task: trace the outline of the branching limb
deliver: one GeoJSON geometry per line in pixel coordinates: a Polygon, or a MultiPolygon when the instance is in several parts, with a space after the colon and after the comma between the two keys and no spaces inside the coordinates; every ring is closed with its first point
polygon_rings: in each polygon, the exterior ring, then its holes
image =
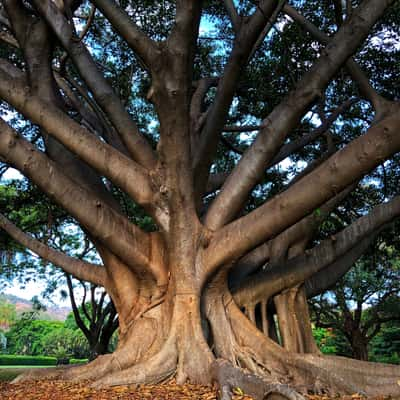
{"type": "Polygon", "coordinates": [[[72,39],[73,33],[71,28],[64,16],[50,0],[43,1],[33,0],[35,6],[45,18],[48,23],[51,27],[74,63],[82,77],[90,89],[97,102],[103,109],[118,132],[133,158],[144,167],[151,168],[155,165],[156,157],[150,145],[146,140],[139,132],[136,125],[124,108],[120,100],[97,67],[89,52],[82,42],[78,42],[72,39]]]}
{"type": "Polygon", "coordinates": [[[73,275],[77,278],[91,282],[95,284],[105,286],[107,281],[106,272],[104,266],[92,264],[66,255],[65,253],[55,250],[36,239],[25,233],[14,225],[11,221],[7,219],[4,215],[0,214],[0,227],[8,233],[12,238],[38,255],[42,258],[61,268],[66,272],[73,275]]]}
{"type": "Polygon", "coordinates": [[[330,128],[337,118],[359,100],[354,98],[348,100],[344,102],[333,111],[325,121],[317,128],[308,134],[303,136],[296,140],[284,145],[272,160],[268,166],[269,168],[283,160],[287,157],[311,143],[324,134],[330,128]]]}
{"type": "Polygon", "coordinates": [[[220,135],[224,127],[229,110],[239,79],[240,75],[247,64],[253,47],[276,8],[275,2],[267,1],[261,1],[257,9],[252,16],[248,19],[247,23],[242,25],[240,31],[236,36],[233,49],[229,58],[223,74],[219,81],[215,98],[213,103],[208,112],[206,121],[201,133],[201,140],[197,150],[194,156],[194,164],[197,186],[197,195],[200,197],[205,188],[209,171],[209,167],[215,155],[220,135]]]}
{"type": "Polygon", "coordinates": [[[249,56],[249,61],[252,58],[259,47],[265,39],[275,23],[283,7],[287,1],[288,0],[279,0],[278,4],[273,12],[264,28],[253,47],[251,52],[249,56]]]}
{"type": "Polygon", "coordinates": [[[234,266],[230,275],[231,281],[230,288],[237,289],[246,277],[260,268],[269,260],[273,257],[276,258],[277,252],[281,251],[287,254],[295,245],[302,244],[301,247],[305,246],[313,232],[318,226],[341,201],[355,188],[356,184],[351,185],[319,208],[318,213],[312,214],[304,218],[284,231],[275,238],[257,247],[241,258],[234,266]],[[277,250],[278,247],[282,250],[277,250]]]}
{"type": "Polygon", "coordinates": [[[96,11],[96,7],[92,4],[90,9],[88,17],[85,25],[79,34],[79,39],[82,41],[89,31],[90,28],[93,23],[96,11]]]}
{"type": "Polygon", "coordinates": [[[225,125],[223,129],[224,132],[234,133],[251,132],[258,131],[265,127],[262,125],[242,125],[244,126],[236,125],[225,125]]]}
{"type": "MultiPolygon", "coordinates": [[[[247,280],[237,292],[236,298],[239,305],[249,303],[249,300],[243,300],[249,295],[253,296],[250,303],[255,304],[264,298],[268,298],[285,289],[293,287],[309,279],[314,275],[345,255],[365,239],[368,242],[369,237],[375,237],[377,232],[381,230],[389,223],[400,215],[400,197],[396,197],[387,203],[382,204],[376,207],[367,215],[360,218],[330,239],[326,239],[320,244],[311,249],[306,251],[304,255],[300,255],[289,260],[283,265],[278,265],[270,270],[263,271],[247,280]],[[242,300],[240,292],[243,296],[242,300]]],[[[365,248],[360,245],[359,248],[365,248]]]]}
{"type": "Polygon", "coordinates": [[[69,117],[56,106],[48,103],[33,95],[26,92],[23,80],[17,80],[6,73],[4,66],[6,62],[1,62],[0,67],[1,82],[0,87],[0,96],[32,121],[37,124],[43,129],[94,168],[124,190],[140,204],[145,205],[150,203],[152,196],[147,171],[139,165],[93,135],[69,117]]]}
{"type": "Polygon", "coordinates": [[[208,227],[214,231],[233,219],[246,201],[248,194],[260,179],[266,167],[277,153],[287,135],[299,122],[306,111],[321,94],[332,78],[349,57],[356,51],[360,43],[367,37],[369,30],[390,4],[390,0],[380,3],[378,7],[374,4],[377,0],[370,0],[360,5],[354,13],[352,19],[341,28],[312,67],[298,83],[297,87],[278,105],[264,121],[266,127],[260,131],[256,139],[240,160],[224,185],[221,191],[209,209],[205,222],[208,227]]]}
{"type": "Polygon", "coordinates": [[[400,139],[397,132],[400,127],[400,119],[397,112],[393,116],[387,117],[371,127],[366,134],[354,140],[343,149],[336,153],[319,167],[282,193],[250,213],[215,233],[214,238],[207,250],[207,258],[210,271],[232,259],[236,258],[252,248],[274,236],[306,215],[378,165],[395,153],[400,150],[400,139]],[[311,189],[315,187],[319,187],[318,192],[311,189]]]}
{"type": "Polygon", "coordinates": [[[129,15],[118,5],[112,0],[93,0],[93,2],[96,6],[106,17],[117,31],[125,40],[138,57],[143,63],[147,70],[151,70],[158,56],[159,50],[157,43],[152,40],[137,26],[129,15]]]}
{"type": "Polygon", "coordinates": [[[95,132],[102,137],[109,144],[127,157],[130,157],[128,151],[110,122],[109,122],[101,109],[82,86],[73,79],[69,77],[63,77],[57,72],[55,72],[55,78],[57,83],[73,106],[80,114],[84,120],[88,123],[95,132]]]}
{"type": "MultiPolygon", "coordinates": [[[[379,115],[384,112],[388,102],[380,96],[372,86],[365,74],[356,62],[351,57],[345,64],[348,71],[359,86],[359,89],[362,95],[371,102],[375,110],[379,115]]],[[[323,44],[327,45],[331,39],[303,16],[299,12],[289,5],[285,5],[284,8],[285,13],[302,26],[306,30],[312,34],[315,38],[323,44]]]]}
{"type": "Polygon", "coordinates": [[[29,178],[42,190],[51,197],[75,218],[96,238],[105,244],[109,249],[123,260],[135,271],[150,271],[163,286],[167,278],[166,271],[159,265],[152,265],[149,257],[151,244],[148,235],[102,201],[91,191],[80,186],[70,178],[66,176],[56,164],[50,160],[41,152],[37,150],[27,141],[20,136],[2,120],[0,120],[0,155],[4,157],[8,163],[20,171],[29,178]]]}
{"type": "Polygon", "coordinates": [[[240,29],[241,22],[241,18],[239,15],[233,2],[233,0],[224,0],[224,4],[228,15],[229,15],[233,29],[236,34],[239,33],[240,29]]]}
{"type": "MultiPolygon", "coordinates": [[[[70,300],[72,309],[76,323],[79,328],[83,333],[88,340],[90,336],[90,332],[83,321],[79,312],[78,306],[77,306],[75,298],[71,276],[69,274],[65,274],[66,277],[70,300]]],[[[90,322],[90,316],[86,315],[86,318],[87,316],[90,322]]],[[[84,306],[84,300],[81,305],[84,306]]],[[[84,299],[85,301],[85,295],[84,297],[83,301],[84,299]]]]}

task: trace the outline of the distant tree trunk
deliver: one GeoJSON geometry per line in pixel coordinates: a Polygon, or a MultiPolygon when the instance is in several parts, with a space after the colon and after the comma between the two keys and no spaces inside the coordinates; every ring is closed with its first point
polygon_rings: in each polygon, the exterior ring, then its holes
{"type": "Polygon", "coordinates": [[[351,341],[352,353],[353,357],[359,360],[366,361],[368,361],[368,344],[365,339],[361,336],[359,332],[353,332],[352,340],[351,341]]]}

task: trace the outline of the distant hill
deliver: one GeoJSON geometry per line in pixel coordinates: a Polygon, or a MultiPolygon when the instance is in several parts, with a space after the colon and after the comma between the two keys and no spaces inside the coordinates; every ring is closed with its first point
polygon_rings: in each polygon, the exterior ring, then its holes
{"type": "MultiPolygon", "coordinates": [[[[40,319],[53,320],[64,321],[69,313],[71,312],[71,308],[65,307],[49,306],[45,311],[40,313],[39,316],[40,319]]],[[[14,295],[8,294],[0,294],[0,301],[3,300],[13,304],[15,304],[17,313],[18,314],[32,310],[32,302],[14,295]]]]}

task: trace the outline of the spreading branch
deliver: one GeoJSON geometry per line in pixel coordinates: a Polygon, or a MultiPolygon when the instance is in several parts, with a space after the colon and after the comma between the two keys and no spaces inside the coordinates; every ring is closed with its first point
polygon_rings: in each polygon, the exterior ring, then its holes
{"type": "MultiPolygon", "coordinates": [[[[369,100],[378,114],[384,111],[387,104],[386,100],[382,98],[372,86],[365,74],[356,62],[351,57],[345,64],[347,69],[353,78],[357,83],[362,96],[369,100]]],[[[321,43],[326,45],[330,42],[331,38],[324,33],[292,7],[288,5],[285,5],[283,11],[289,16],[298,23],[321,43]]]]}
{"type": "Polygon", "coordinates": [[[275,2],[269,1],[261,1],[258,8],[254,13],[247,21],[247,23],[242,25],[240,31],[236,36],[233,48],[224,70],[223,74],[219,81],[215,98],[207,114],[206,121],[201,133],[201,140],[194,156],[194,163],[195,173],[197,180],[197,187],[198,197],[203,192],[207,181],[209,171],[209,167],[215,155],[220,135],[226,122],[226,120],[239,79],[240,75],[247,64],[253,47],[276,8],[275,2]]]}
{"type": "Polygon", "coordinates": [[[107,282],[107,276],[104,266],[89,263],[67,255],[60,251],[55,250],[31,236],[22,231],[9,220],[4,215],[0,214],[0,227],[5,231],[16,241],[38,255],[45,260],[61,268],[66,272],[73,275],[78,279],[88,281],[97,285],[106,286],[107,282]]]}
{"type": "Polygon", "coordinates": [[[349,185],[383,162],[381,161],[386,159],[400,150],[400,138],[397,132],[400,127],[400,119],[397,112],[392,116],[387,117],[371,127],[366,134],[354,140],[344,148],[333,155],[319,167],[282,193],[250,213],[226,226],[215,233],[212,243],[207,249],[206,254],[209,272],[231,260],[239,257],[246,252],[276,235],[315,209],[349,185]]]}
{"type": "Polygon", "coordinates": [[[255,275],[248,279],[235,294],[235,298],[239,305],[246,304],[256,304],[263,299],[267,299],[280,292],[285,289],[290,288],[302,283],[324,268],[329,266],[339,259],[344,256],[360,243],[364,240],[368,241],[392,221],[400,216],[400,197],[395,197],[390,201],[376,207],[368,214],[360,218],[340,232],[329,239],[324,240],[322,243],[307,251],[302,255],[292,258],[282,265],[278,265],[273,268],[255,275]]]}
{"type": "Polygon", "coordinates": [[[40,189],[51,197],[81,223],[86,230],[136,271],[150,271],[161,285],[165,284],[167,278],[166,271],[159,265],[153,265],[150,260],[151,246],[149,235],[131,223],[119,213],[111,208],[91,191],[80,186],[74,181],[63,173],[59,167],[31,144],[20,136],[0,118],[0,155],[4,157],[7,162],[34,182],[40,189]]]}
{"type": "Polygon", "coordinates": [[[119,134],[133,158],[144,167],[151,168],[155,165],[156,159],[155,155],[150,145],[144,137],[140,134],[136,125],[130,116],[124,108],[120,100],[97,67],[96,64],[84,44],[80,41],[73,40],[74,34],[71,26],[64,16],[51,0],[44,1],[32,0],[35,6],[45,18],[47,22],[51,27],[78,70],[80,74],[90,89],[95,99],[105,112],[119,134]]]}
{"type": "Polygon", "coordinates": [[[232,0],[224,0],[224,5],[231,22],[234,32],[237,33],[240,31],[241,19],[232,0]]]}
{"type": "Polygon", "coordinates": [[[147,70],[149,70],[153,67],[159,52],[157,43],[152,40],[137,26],[129,15],[119,6],[112,0],[93,0],[93,2],[96,6],[105,16],[134,52],[143,63],[147,70]]]}
{"type": "Polygon", "coordinates": [[[24,82],[21,75],[19,80],[7,73],[7,66],[5,61],[1,60],[0,67],[1,82],[0,87],[0,96],[6,101],[60,142],[94,168],[124,190],[140,204],[145,205],[150,203],[152,196],[147,171],[139,165],[96,137],[69,117],[57,107],[44,101],[38,97],[30,94],[25,89],[24,82]],[[97,151],[93,152],[94,147],[97,151]]]}
{"type": "Polygon", "coordinates": [[[332,78],[346,61],[357,49],[359,45],[367,36],[370,29],[389,5],[391,1],[380,2],[377,6],[377,0],[369,0],[362,3],[353,14],[352,19],[345,23],[326,47],[314,65],[302,78],[295,89],[278,105],[264,121],[266,127],[259,132],[256,139],[243,156],[230,175],[219,194],[209,209],[206,219],[206,225],[213,230],[220,228],[235,217],[246,200],[249,193],[258,182],[264,172],[265,167],[270,163],[279,150],[288,134],[300,121],[304,114],[315,101],[320,97],[332,78]]]}

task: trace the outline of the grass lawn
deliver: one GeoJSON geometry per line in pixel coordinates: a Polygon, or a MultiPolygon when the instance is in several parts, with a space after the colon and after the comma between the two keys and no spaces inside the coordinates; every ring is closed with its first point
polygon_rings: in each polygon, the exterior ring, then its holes
{"type": "Polygon", "coordinates": [[[30,369],[35,368],[50,368],[54,366],[26,366],[22,365],[20,366],[16,365],[12,365],[10,366],[1,366],[0,369],[0,381],[10,381],[20,374],[25,372],[30,369]]]}

